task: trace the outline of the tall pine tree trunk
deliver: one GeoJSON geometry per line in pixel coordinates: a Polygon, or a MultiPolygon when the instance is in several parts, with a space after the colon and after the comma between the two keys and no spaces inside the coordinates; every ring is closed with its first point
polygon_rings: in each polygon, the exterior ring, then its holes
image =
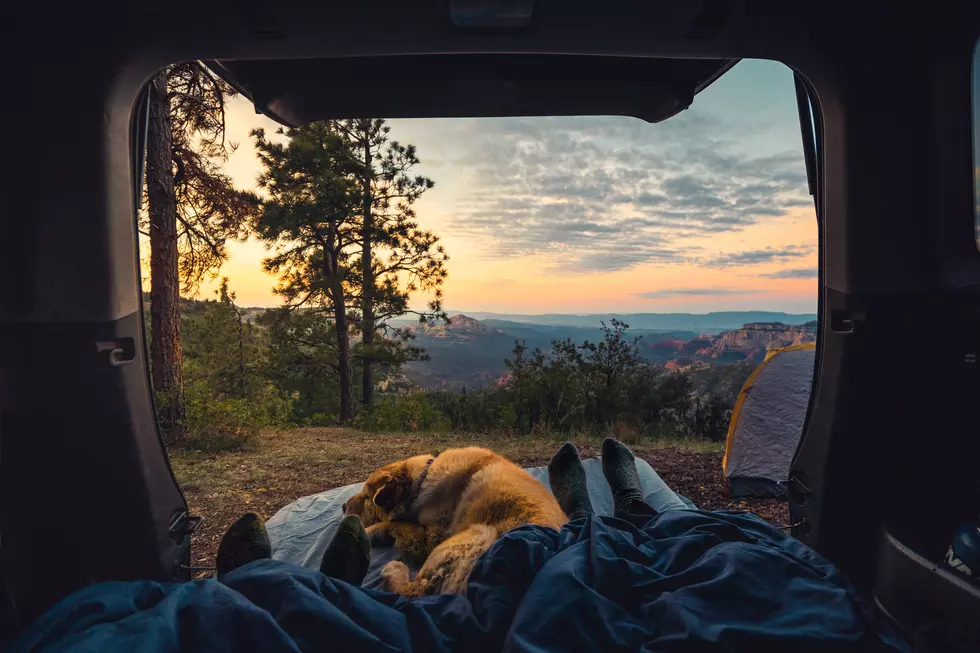
{"type": "Polygon", "coordinates": [[[330,268],[324,271],[330,282],[331,292],[333,296],[333,304],[338,356],[338,368],[340,392],[340,422],[345,423],[349,422],[354,418],[350,342],[350,331],[344,298],[344,291],[338,263],[329,252],[325,252],[330,268]]]}
{"type": "Polygon", "coordinates": [[[362,270],[363,279],[362,298],[363,327],[362,331],[363,357],[362,404],[369,407],[373,401],[374,378],[373,373],[375,326],[374,313],[374,300],[373,293],[375,282],[373,273],[372,256],[374,220],[372,209],[372,186],[373,168],[369,130],[366,129],[363,143],[363,161],[364,169],[362,181],[363,207],[363,229],[362,270]]]}
{"type": "Polygon", "coordinates": [[[167,73],[163,70],[151,80],[146,172],[151,253],[150,266],[151,342],[150,353],[153,389],[159,400],[159,419],[167,444],[179,440],[183,432],[184,405],[179,300],[180,281],[178,263],[176,205],[172,158],[172,130],[170,109],[167,91],[167,73]]]}

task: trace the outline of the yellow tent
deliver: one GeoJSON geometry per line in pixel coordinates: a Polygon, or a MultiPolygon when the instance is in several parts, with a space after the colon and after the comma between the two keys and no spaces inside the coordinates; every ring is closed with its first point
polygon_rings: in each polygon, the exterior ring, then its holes
{"type": "Polygon", "coordinates": [[[783,492],[778,483],[787,479],[791,462],[800,441],[808,407],[815,359],[815,342],[771,350],[760,365],[754,370],[740,391],[731,419],[727,437],[723,468],[730,496],[783,497],[783,492]]]}

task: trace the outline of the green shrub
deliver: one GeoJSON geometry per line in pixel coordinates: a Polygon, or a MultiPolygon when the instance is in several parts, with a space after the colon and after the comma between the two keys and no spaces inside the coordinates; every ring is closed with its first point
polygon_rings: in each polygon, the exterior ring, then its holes
{"type": "Polygon", "coordinates": [[[356,428],[366,431],[381,432],[448,431],[451,427],[451,423],[441,411],[431,405],[424,394],[413,394],[404,396],[388,396],[380,397],[378,402],[369,409],[362,409],[356,416],[352,425],[356,428]]]}
{"type": "Polygon", "coordinates": [[[481,390],[468,394],[457,394],[445,391],[430,391],[424,394],[430,406],[444,415],[452,430],[475,433],[510,431],[514,429],[516,421],[516,413],[513,406],[509,405],[507,397],[499,391],[481,390]]]}
{"type": "Polygon", "coordinates": [[[300,421],[304,426],[313,427],[318,427],[333,426],[337,424],[338,420],[338,415],[329,413],[319,412],[315,412],[304,418],[300,421]]]}
{"type": "Polygon", "coordinates": [[[245,401],[253,406],[256,415],[263,426],[285,426],[290,423],[293,412],[293,401],[277,388],[273,383],[266,381],[252,391],[251,396],[245,401]]]}
{"type": "Polygon", "coordinates": [[[641,439],[641,434],[625,421],[619,420],[610,425],[608,432],[609,436],[627,445],[635,445],[640,443],[641,439]]]}
{"type": "Polygon", "coordinates": [[[185,385],[185,413],[183,425],[183,436],[172,446],[183,448],[209,452],[238,450],[246,448],[268,422],[268,415],[264,413],[263,407],[251,401],[239,399],[220,399],[213,396],[206,384],[196,382],[185,385]]]}

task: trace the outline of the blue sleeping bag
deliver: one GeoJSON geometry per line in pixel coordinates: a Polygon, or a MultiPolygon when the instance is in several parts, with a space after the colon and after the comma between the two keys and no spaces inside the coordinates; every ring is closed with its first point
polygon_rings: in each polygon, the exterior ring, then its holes
{"type": "MultiPolygon", "coordinates": [[[[278,511],[266,524],[273,550],[274,559],[298,564],[313,569],[318,569],[325,550],[336,533],[343,516],[342,504],[362,489],[363,482],[331,489],[321,493],[300,498],[278,511]]],[[[637,458],[636,465],[645,502],[660,512],[681,508],[696,508],[691,501],[673,491],[646,461],[637,458]]],[[[596,457],[583,461],[591,503],[598,515],[611,515],[613,511],[613,499],[611,491],[602,473],[601,458],[596,457]]],[[[401,556],[393,547],[373,546],[370,567],[362,586],[377,589],[381,588],[380,571],[386,563],[401,556]]],[[[550,490],[547,467],[536,467],[525,470],[550,490]]]]}
{"type": "Polygon", "coordinates": [[[872,608],[860,599],[833,566],[804,545],[751,515],[675,509],[639,523],[608,517],[575,520],[559,532],[529,525],[508,532],[490,548],[473,569],[466,596],[443,595],[414,600],[334,581],[313,570],[281,560],[260,560],[230,573],[223,582],[202,580],[184,584],[106,583],[87,588],[62,601],[19,637],[8,651],[100,651],[226,651],[249,652],[302,651],[465,651],[469,653],[504,651],[905,651],[908,647],[886,627],[876,622],[872,608]]]}

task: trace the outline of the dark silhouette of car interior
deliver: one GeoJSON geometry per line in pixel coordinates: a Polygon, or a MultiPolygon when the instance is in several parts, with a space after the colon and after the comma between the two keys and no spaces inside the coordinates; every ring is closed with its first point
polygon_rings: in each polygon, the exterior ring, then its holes
{"type": "Polygon", "coordinates": [[[5,199],[0,234],[0,644],[66,594],[96,581],[141,579],[180,581],[190,578],[190,537],[197,523],[171,471],[155,422],[144,340],[135,213],[140,193],[146,122],[145,83],[157,70],[174,61],[200,59],[254,102],[256,110],[289,126],[323,118],[619,114],[657,123],[687,109],[700,91],[744,57],[777,60],[794,70],[808,175],[819,224],[819,334],[810,413],[785,489],[790,499],[792,534],[831,560],[910,638],[927,629],[978,628],[980,587],[943,566],[943,556],[958,524],[980,514],[980,364],[980,261],[975,228],[972,65],[980,29],[980,3],[795,2],[734,0],[562,3],[543,0],[343,3],[249,2],[194,4],[184,16],[167,3],[19,4],[6,19],[23,31],[7,40],[5,199]],[[419,71],[408,80],[385,78],[394,64],[419,71]]]}

